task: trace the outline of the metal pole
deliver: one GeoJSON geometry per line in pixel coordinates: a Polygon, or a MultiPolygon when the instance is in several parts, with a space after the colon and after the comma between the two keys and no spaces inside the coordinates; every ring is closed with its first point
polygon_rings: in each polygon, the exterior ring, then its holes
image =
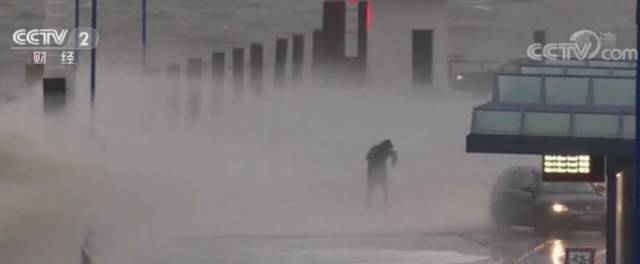
{"type": "MultiPolygon", "coordinates": [[[[640,210],[640,178],[640,160],[638,159],[640,156],[640,119],[638,115],[640,112],[640,71],[637,64],[636,67],[636,120],[635,127],[636,125],[635,138],[635,151],[633,159],[634,167],[633,173],[635,178],[633,192],[633,221],[632,225],[634,226],[633,231],[633,248],[637,248],[640,242],[640,216],[639,218],[640,210]]],[[[636,4],[636,47],[636,48],[640,48],[640,31],[638,28],[640,25],[640,12],[636,4]]],[[[640,264],[640,250],[634,250],[634,258],[633,263],[640,264]]],[[[637,0],[637,4],[640,4],[640,0],[637,0]]],[[[637,57],[636,59],[636,65],[637,63],[637,57]]]]}
{"type": "Polygon", "coordinates": [[[75,11],[74,9],[75,15],[75,43],[74,41],[75,50],[74,54],[76,59],[76,62],[78,62],[79,55],[78,50],[78,35],[79,35],[77,30],[78,30],[80,22],[79,13],[79,1],[81,0],[75,0],[75,11]]]}
{"type": "Polygon", "coordinates": [[[147,15],[146,17],[147,9],[147,5],[146,0],[142,0],[142,41],[143,49],[142,62],[144,67],[146,67],[147,63],[147,15]]]}
{"type": "Polygon", "coordinates": [[[623,169],[617,164],[617,159],[613,157],[606,157],[606,173],[605,171],[606,178],[606,229],[606,263],[616,263],[616,248],[617,235],[616,231],[617,207],[617,179],[616,174],[623,169]]]}
{"type": "Polygon", "coordinates": [[[96,42],[95,38],[97,37],[95,33],[97,29],[97,0],[92,0],[92,20],[91,24],[93,30],[91,38],[92,45],[91,56],[91,79],[90,83],[91,95],[91,102],[93,106],[95,100],[96,80],[96,47],[95,46],[96,42]]]}

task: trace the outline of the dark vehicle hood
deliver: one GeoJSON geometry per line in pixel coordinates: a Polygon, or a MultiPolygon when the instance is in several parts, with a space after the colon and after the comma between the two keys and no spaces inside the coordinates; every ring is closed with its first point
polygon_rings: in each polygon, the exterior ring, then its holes
{"type": "Polygon", "coordinates": [[[604,197],[596,193],[542,193],[538,195],[537,200],[542,203],[546,203],[563,202],[565,203],[570,202],[591,202],[596,203],[605,201],[604,197]]]}

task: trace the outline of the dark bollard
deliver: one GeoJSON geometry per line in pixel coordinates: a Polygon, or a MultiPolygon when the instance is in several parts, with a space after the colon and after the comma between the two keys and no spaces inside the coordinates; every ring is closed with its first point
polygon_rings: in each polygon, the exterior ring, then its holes
{"type": "Polygon", "coordinates": [[[170,79],[179,79],[180,77],[180,65],[176,63],[172,63],[167,66],[167,77],[170,79]]]}
{"type": "Polygon", "coordinates": [[[292,77],[293,83],[297,86],[302,83],[302,79],[304,64],[304,35],[300,34],[293,35],[292,65],[292,77]]]}
{"type": "Polygon", "coordinates": [[[43,83],[43,95],[45,98],[57,96],[66,96],[67,91],[66,86],[66,79],[64,78],[44,78],[43,83]]]}
{"type": "Polygon", "coordinates": [[[232,59],[233,81],[233,88],[236,98],[240,98],[242,95],[244,83],[244,48],[233,48],[232,53],[232,59]]]}
{"type": "Polygon", "coordinates": [[[321,69],[324,64],[325,60],[325,44],[324,31],[317,29],[313,31],[312,40],[312,72],[314,79],[321,78],[321,74],[322,70],[321,69]]]}
{"type": "Polygon", "coordinates": [[[26,64],[25,67],[25,82],[27,86],[32,86],[34,85],[41,80],[42,80],[44,72],[44,65],[42,64],[26,64]]]}
{"type": "Polygon", "coordinates": [[[283,86],[285,77],[286,64],[288,45],[288,40],[283,38],[278,38],[276,41],[275,62],[275,66],[274,70],[275,76],[274,81],[277,86],[283,86]]]}
{"type": "Polygon", "coordinates": [[[212,77],[213,85],[215,85],[215,87],[213,88],[219,89],[223,89],[222,85],[224,84],[225,74],[225,53],[220,52],[216,52],[212,54],[212,77]]]}
{"type": "Polygon", "coordinates": [[[221,52],[214,52],[212,55],[212,88],[211,109],[213,112],[217,112],[221,110],[223,105],[224,90],[225,72],[225,53],[221,52]]]}
{"type": "Polygon", "coordinates": [[[433,62],[433,46],[434,41],[433,34],[433,30],[413,30],[413,42],[412,46],[413,54],[413,85],[416,86],[433,85],[433,73],[434,69],[433,62]]]}
{"type": "Polygon", "coordinates": [[[180,77],[181,73],[180,64],[176,63],[172,63],[167,66],[167,72],[165,85],[167,90],[166,95],[167,93],[167,106],[169,113],[171,117],[177,117],[179,110],[179,99],[180,81],[180,77]]]}
{"type": "Polygon", "coordinates": [[[259,43],[252,43],[250,46],[250,64],[251,86],[254,93],[259,94],[262,92],[263,80],[263,70],[264,66],[263,57],[263,45],[259,43]]]}
{"type": "Polygon", "coordinates": [[[195,118],[199,117],[200,112],[201,100],[202,73],[203,64],[203,60],[200,58],[190,58],[187,62],[187,84],[188,88],[187,95],[187,112],[189,116],[195,118]]]}
{"type": "Polygon", "coordinates": [[[538,44],[545,45],[546,43],[546,31],[544,30],[537,30],[533,32],[533,41],[538,44]]]}
{"type": "Polygon", "coordinates": [[[67,88],[66,87],[66,78],[43,78],[43,98],[44,108],[46,113],[52,113],[63,109],[66,103],[67,88]]]}
{"type": "Polygon", "coordinates": [[[197,84],[197,82],[201,82],[202,74],[203,62],[202,58],[189,58],[187,61],[187,75],[188,79],[195,81],[197,81],[193,83],[197,84]]]}
{"type": "MultiPolygon", "coordinates": [[[[546,31],[544,30],[537,30],[533,32],[533,42],[536,44],[540,44],[542,48],[546,45],[546,31]]],[[[543,63],[540,61],[533,61],[534,64],[541,63],[543,63]]],[[[542,50],[539,55],[543,56],[542,55],[542,50]]]]}
{"type": "Polygon", "coordinates": [[[328,58],[335,59],[340,59],[344,57],[345,51],[346,16],[346,1],[338,1],[332,0],[330,1],[325,1],[323,8],[323,29],[326,39],[326,54],[328,58]]]}

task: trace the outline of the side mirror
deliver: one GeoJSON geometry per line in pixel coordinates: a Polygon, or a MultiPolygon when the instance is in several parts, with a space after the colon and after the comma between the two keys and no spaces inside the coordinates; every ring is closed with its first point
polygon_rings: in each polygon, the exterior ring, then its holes
{"type": "Polygon", "coordinates": [[[602,193],[606,191],[605,187],[601,185],[597,185],[596,184],[595,189],[598,193],[602,193]]]}

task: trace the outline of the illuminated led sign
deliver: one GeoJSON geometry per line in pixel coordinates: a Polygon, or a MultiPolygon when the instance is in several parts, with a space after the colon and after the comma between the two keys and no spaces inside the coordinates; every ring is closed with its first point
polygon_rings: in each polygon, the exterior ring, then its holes
{"type": "Polygon", "coordinates": [[[542,167],[543,181],[569,181],[592,182],[600,182],[604,181],[604,158],[587,155],[544,155],[542,161],[542,167]]]}

